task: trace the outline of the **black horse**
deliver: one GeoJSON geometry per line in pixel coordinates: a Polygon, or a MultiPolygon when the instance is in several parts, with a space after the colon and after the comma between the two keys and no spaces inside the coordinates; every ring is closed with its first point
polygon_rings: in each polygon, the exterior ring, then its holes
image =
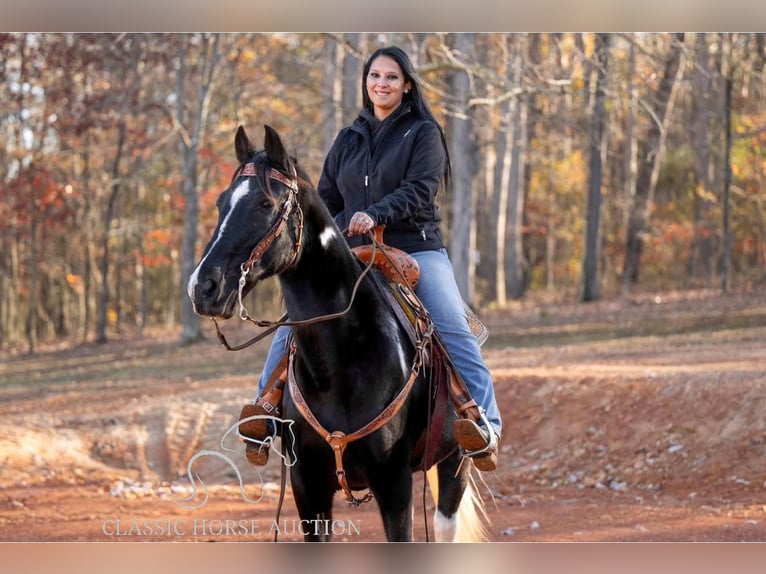
{"type": "MultiPolygon", "coordinates": [[[[265,125],[264,150],[256,151],[241,126],[234,139],[239,166],[228,189],[218,197],[219,222],[187,287],[197,314],[217,318],[231,318],[240,300],[259,280],[278,274],[290,321],[300,321],[345,310],[364,267],[349,247],[305,173],[288,154],[277,132],[265,125]]],[[[350,310],[338,318],[294,327],[294,381],[316,421],[329,430],[350,434],[376,418],[408,382],[417,352],[384,296],[369,274],[360,281],[350,310]]],[[[418,463],[417,446],[424,434],[428,417],[428,385],[421,373],[399,411],[378,430],[349,444],[341,458],[348,484],[353,490],[368,489],[378,502],[388,541],[412,540],[412,471],[418,463]]],[[[470,475],[472,463],[467,459],[462,463],[451,429],[455,415],[450,408],[435,458],[439,462],[429,472],[435,498],[434,530],[436,540],[482,540],[484,535],[484,508],[470,475]]],[[[283,417],[294,420],[296,461],[290,474],[296,506],[302,520],[332,520],[333,497],[339,486],[334,451],[298,410],[293,395],[285,392],[283,417]]],[[[325,539],[320,535],[306,534],[306,540],[325,539]]]]}

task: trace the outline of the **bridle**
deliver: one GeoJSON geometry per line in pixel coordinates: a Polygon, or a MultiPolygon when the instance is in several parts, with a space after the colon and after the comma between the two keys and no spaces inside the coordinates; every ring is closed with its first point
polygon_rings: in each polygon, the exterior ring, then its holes
{"type": "Polygon", "coordinates": [[[252,250],[247,260],[240,265],[241,272],[238,285],[239,316],[241,320],[246,320],[265,330],[254,337],[239,345],[231,345],[222,332],[215,317],[210,318],[214,324],[219,341],[227,350],[238,351],[250,346],[274,332],[279,326],[303,326],[338,318],[346,314],[353,304],[359,286],[373,265],[375,252],[377,245],[371,232],[373,257],[358,278],[353,288],[347,307],[341,311],[304,320],[288,321],[286,312],[277,320],[260,320],[250,317],[243,301],[243,292],[247,281],[247,277],[253,266],[260,260],[280,234],[285,230],[288,220],[294,211],[298,216],[297,233],[293,248],[293,255],[286,265],[276,271],[275,275],[283,273],[295,265],[302,250],[303,240],[304,216],[298,200],[298,178],[294,165],[290,165],[293,175],[292,180],[274,168],[267,170],[251,161],[241,165],[235,172],[231,182],[242,176],[265,176],[267,192],[273,197],[270,183],[272,179],[288,187],[288,197],[280,207],[280,214],[266,234],[252,250]]]}
{"type": "Polygon", "coordinates": [[[292,179],[288,179],[285,175],[273,168],[267,172],[260,166],[251,161],[242,165],[235,173],[232,180],[242,176],[254,176],[265,175],[266,189],[269,196],[274,197],[269,181],[274,180],[285,185],[288,189],[288,196],[281,206],[279,216],[262,239],[253,249],[247,260],[240,265],[241,275],[239,282],[240,310],[240,317],[246,311],[241,304],[242,292],[247,275],[255,264],[260,260],[276,238],[285,230],[291,214],[295,208],[298,218],[297,231],[293,249],[293,255],[286,265],[276,272],[278,274],[290,269],[295,263],[301,250],[303,237],[303,212],[297,200],[298,188],[298,180],[295,168],[291,163],[292,179]]]}

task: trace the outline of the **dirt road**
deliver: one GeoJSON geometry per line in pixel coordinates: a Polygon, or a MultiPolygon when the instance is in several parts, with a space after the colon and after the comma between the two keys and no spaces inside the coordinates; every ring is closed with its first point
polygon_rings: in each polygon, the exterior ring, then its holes
{"type": "MultiPolygon", "coordinates": [[[[481,491],[491,520],[490,539],[501,541],[765,541],[766,530],[766,291],[724,296],[705,293],[651,296],[585,305],[524,305],[484,315],[492,334],[485,350],[506,424],[498,472],[482,477],[481,491]]],[[[214,342],[179,349],[172,334],[159,333],[109,343],[48,350],[33,357],[3,353],[0,369],[0,541],[271,540],[277,528],[281,540],[300,540],[300,526],[289,492],[280,522],[274,523],[279,475],[275,456],[260,475],[237,454],[228,452],[246,481],[246,494],[258,504],[243,500],[234,469],[217,456],[200,458],[193,468],[210,488],[206,504],[201,490],[183,506],[178,501],[192,494],[186,463],[201,450],[222,451],[220,440],[236,419],[241,404],[251,398],[266,345],[238,354],[227,353],[214,342]]],[[[336,540],[383,540],[375,504],[359,509],[346,508],[336,499],[336,540]]],[[[422,476],[415,476],[415,535],[425,540],[422,476]]],[[[244,339],[250,332],[234,325],[230,330],[244,339]]],[[[223,446],[240,451],[236,439],[226,439],[223,446]]]]}

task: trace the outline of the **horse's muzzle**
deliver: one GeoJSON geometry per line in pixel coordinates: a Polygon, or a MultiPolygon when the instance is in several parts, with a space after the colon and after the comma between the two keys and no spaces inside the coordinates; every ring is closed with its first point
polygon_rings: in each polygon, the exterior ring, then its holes
{"type": "Polygon", "coordinates": [[[227,319],[233,315],[236,290],[232,289],[226,294],[226,281],[220,267],[213,267],[191,276],[188,292],[196,313],[203,316],[227,319]]]}

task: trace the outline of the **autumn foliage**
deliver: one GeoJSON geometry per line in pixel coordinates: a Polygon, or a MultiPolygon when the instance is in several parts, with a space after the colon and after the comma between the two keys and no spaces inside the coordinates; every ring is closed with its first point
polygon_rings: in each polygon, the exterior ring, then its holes
{"type": "MultiPolygon", "coordinates": [[[[0,347],[34,349],[39,341],[92,339],[98,315],[105,314],[110,332],[178,325],[189,197],[198,202],[195,257],[216,223],[215,201],[236,166],[231,142],[237,125],[246,125],[257,141],[262,123],[277,127],[315,182],[332,135],[358,111],[361,63],[380,43],[398,43],[412,54],[435,114],[449,132],[456,118],[470,120],[470,152],[452,157],[453,169],[472,173],[471,227],[476,250],[469,256],[474,306],[497,306],[505,276],[524,279],[502,296],[576,298],[584,257],[591,126],[596,70],[593,34],[476,34],[469,59],[450,34],[53,34],[0,34],[0,347]],[[194,151],[195,195],[184,194],[183,148],[194,151]],[[471,93],[459,102],[450,91],[455,74],[468,74],[471,93]],[[514,215],[505,195],[515,176],[522,211],[514,215]],[[203,84],[209,89],[196,126],[193,112],[203,84]]],[[[606,297],[622,293],[627,229],[636,193],[636,172],[648,133],[657,123],[657,94],[669,54],[681,54],[662,131],[663,148],[646,151],[658,160],[643,230],[638,288],[646,290],[717,287],[724,243],[722,194],[727,166],[731,169],[730,201],[731,279],[735,287],[759,286],[766,277],[766,191],[766,48],[763,34],[685,34],[680,47],[677,35],[612,33],[605,82],[605,131],[601,145],[602,173],[598,257],[600,282],[606,297]],[[730,159],[724,155],[724,130],[727,113],[733,127],[730,159]],[[726,78],[734,85],[730,109],[724,107],[723,88],[726,78]]],[[[456,194],[439,198],[449,239],[456,194]]],[[[272,284],[264,300],[277,301],[272,284]]]]}

